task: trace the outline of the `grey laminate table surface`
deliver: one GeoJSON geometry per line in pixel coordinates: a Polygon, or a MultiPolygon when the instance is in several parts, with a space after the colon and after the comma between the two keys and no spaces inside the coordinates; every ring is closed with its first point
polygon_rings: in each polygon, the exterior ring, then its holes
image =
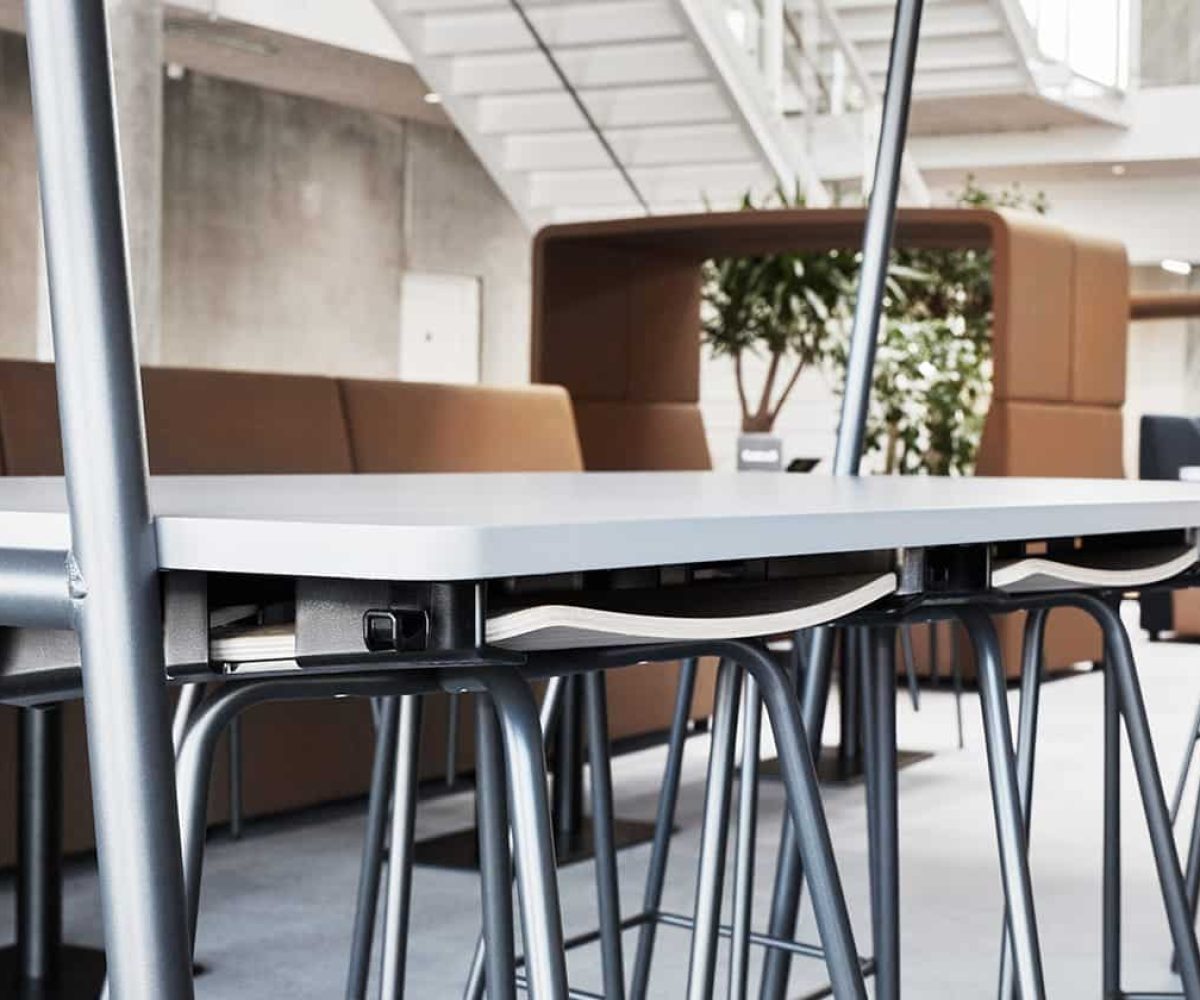
{"type": "MultiPolygon", "coordinates": [[[[820,475],[689,473],[520,473],[510,474],[153,477],[151,488],[161,568],[370,579],[448,580],[477,579],[631,566],[1130,532],[1200,526],[1200,484],[1142,481],[893,477],[834,478],[820,475]]],[[[0,548],[67,549],[70,535],[62,479],[0,478],[0,548]]]]}

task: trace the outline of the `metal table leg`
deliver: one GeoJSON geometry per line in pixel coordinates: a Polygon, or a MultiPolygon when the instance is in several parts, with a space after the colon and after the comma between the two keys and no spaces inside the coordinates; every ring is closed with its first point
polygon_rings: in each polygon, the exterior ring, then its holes
{"type": "Polygon", "coordinates": [[[745,1000],[748,984],[748,970],[756,843],[757,797],[762,708],[756,681],[747,673],[743,681],[742,702],[742,752],[740,769],[733,894],[734,898],[731,933],[731,944],[728,993],[730,1000],[745,1000]]]}
{"type": "Polygon", "coordinates": [[[1103,995],[1106,999],[1119,997],[1121,989],[1121,802],[1121,779],[1120,698],[1111,663],[1106,661],[1103,666],[1104,693],[1103,806],[1102,931],[1102,973],[1103,995]]]}
{"type": "Polygon", "coordinates": [[[595,874],[601,941],[604,995],[609,1000],[624,1000],[624,970],[620,922],[619,887],[613,826],[613,799],[607,706],[606,678],[603,671],[593,671],[583,677],[587,745],[591,779],[595,874]]]}
{"type": "Polygon", "coordinates": [[[413,832],[417,797],[417,765],[418,761],[421,697],[412,694],[399,696],[399,721],[395,768],[393,772],[392,807],[385,914],[382,935],[383,940],[380,996],[381,1000],[402,1000],[404,988],[411,897],[413,832]]]}
{"type": "Polygon", "coordinates": [[[1044,997],[1044,984],[1031,883],[1025,846],[1025,832],[1017,781],[1002,662],[994,625],[987,612],[967,607],[959,614],[975,645],[992,798],[1013,950],[1015,971],[1023,1000],[1033,1000],[1044,997]]]}
{"type": "Polygon", "coordinates": [[[718,671],[713,715],[712,736],[705,800],[696,888],[694,921],[687,989],[688,1000],[710,1000],[715,986],[715,965],[728,829],[727,819],[731,794],[738,707],[738,666],[723,660],[718,671]]]}
{"type": "Polygon", "coordinates": [[[483,916],[483,950],[476,953],[480,962],[480,996],[485,982],[488,1000],[515,1000],[514,934],[511,885],[512,879],[503,760],[503,752],[494,707],[484,694],[475,694],[476,787],[483,916]]]}
{"type": "Polygon", "coordinates": [[[895,632],[889,628],[874,629],[874,661],[866,668],[874,674],[872,689],[875,700],[871,715],[875,728],[872,796],[875,802],[875,824],[871,834],[876,840],[876,890],[873,900],[876,933],[874,947],[876,1000],[898,1000],[900,993],[900,930],[898,796],[896,711],[897,683],[895,656],[895,632]]]}
{"type": "MultiPolygon", "coordinates": [[[[1034,608],[1027,613],[1023,641],[1023,656],[1016,756],[1017,781],[1025,830],[1026,848],[1030,840],[1034,766],[1038,719],[1042,666],[1042,650],[1048,609],[1034,608]]],[[[1011,944],[1008,929],[1008,916],[1006,912],[1002,930],[998,997],[1002,1000],[1019,1000],[1013,975],[1011,944]]]]}
{"type": "Polygon", "coordinates": [[[358,885],[346,989],[347,1000],[363,1000],[366,994],[377,910],[391,792],[396,759],[399,719],[399,697],[378,699],[379,716],[358,885]]]}
{"type": "Polygon", "coordinates": [[[106,975],[103,950],[62,945],[62,708],[56,704],[21,708],[18,712],[18,859],[16,901],[16,944],[0,951],[0,994],[41,999],[96,996],[106,975]]]}

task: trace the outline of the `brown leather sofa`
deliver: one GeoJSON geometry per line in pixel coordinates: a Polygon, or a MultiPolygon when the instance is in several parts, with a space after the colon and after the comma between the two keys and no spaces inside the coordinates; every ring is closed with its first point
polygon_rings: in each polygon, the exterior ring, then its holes
{"type": "MultiPolygon", "coordinates": [[[[466,471],[578,471],[582,465],[572,410],[564,389],[550,387],[503,389],[231,372],[144,368],[143,389],[150,467],[157,474],[462,472],[466,471]]],[[[366,707],[355,699],[256,707],[242,720],[244,814],[256,816],[358,796],[367,789],[374,735],[366,707]]],[[[0,472],[9,475],[58,475],[62,470],[53,366],[36,362],[0,361],[0,472]]],[[[616,672],[609,687],[613,737],[631,736],[667,728],[672,703],[669,684],[657,671],[633,669],[616,672]]],[[[64,741],[66,850],[77,851],[91,846],[90,799],[80,707],[68,705],[64,741]]],[[[443,773],[447,699],[431,697],[423,725],[421,769],[425,776],[443,773]]],[[[0,801],[15,802],[15,709],[2,708],[0,716],[0,801]]],[[[210,814],[215,822],[227,817],[225,754],[219,754],[210,814]]],[[[0,823],[0,864],[12,864],[15,852],[14,808],[7,809],[8,822],[0,823]]],[[[462,701],[460,768],[471,767],[469,705],[462,701]]]]}
{"type": "MultiPolygon", "coordinates": [[[[585,465],[590,469],[694,469],[710,467],[699,408],[701,262],[707,258],[860,246],[865,215],[861,209],[797,209],[655,217],[553,226],[540,231],[534,249],[533,380],[565,386],[573,398],[585,465]]],[[[1124,401],[1126,332],[1129,313],[1129,274],[1123,246],[1074,234],[1032,215],[972,209],[908,209],[899,211],[894,236],[900,246],[990,249],[993,255],[994,329],[994,395],[979,454],[978,475],[1121,477],[1121,409],[1124,401]]],[[[1056,671],[1100,656],[1099,630],[1079,612],[1060,608],[1049,617],[1046,644],[1046,667],[1056,671]]],[[[1009,675],[1018,675],[1023,614],[997,618],[1009,675]]],[[[939,642],[940,671],[950,670],[951,642],[939,642]]],[[[928,671],[924,629],[916,636],[917,658],[928,671]]],[[[968,674],[974,670],[969,650],[961,649],[968,674]]]]}

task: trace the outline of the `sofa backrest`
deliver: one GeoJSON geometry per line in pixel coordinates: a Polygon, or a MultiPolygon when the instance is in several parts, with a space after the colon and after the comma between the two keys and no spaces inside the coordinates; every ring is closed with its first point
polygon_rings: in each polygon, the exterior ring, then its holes
{"type": "MultiPolygon", "coordinates": [[[[155,474],[346,473],[354,471],[337,382],[325,378],[222,371],[146,368],[142,374],[150,470],[155,474]]],[[[53,364],[0,360],[0,445],[6,475],[57,475],[63,472],[53,364]]]]}
{"type": "MultiPolygon", "coordinates": [[[[478,471],[578,471],[582,466],[570,401],[563,390],[555,387],[506,388],[356,380],[232,371],[144,368],[142,378],[150,469],[155,474],[324,474],[478,471]]],[[[9,475],[59,475],[62,467],[53,364],[38,362],[0,360],[0,470],[9,475]]]]}
{"type": "Polygon", "coordinates": [[[355,470],[367,473],[581,471],[582,461],[570,401],[564,389],[550,386],[507,388],[345,379],[339,382],[355,470]]]}

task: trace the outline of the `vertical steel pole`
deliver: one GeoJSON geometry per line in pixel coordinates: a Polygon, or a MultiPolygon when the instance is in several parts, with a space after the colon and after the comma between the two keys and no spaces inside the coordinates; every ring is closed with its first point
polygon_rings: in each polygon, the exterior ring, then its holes
{"type": "Polygon", "coordinates": [[[862,260],[847,363],[846,380],[834,462],[835,475],[855,475],[859,472],[877,339],[892,239],[908,119],[923,0],[897,0],[873,182],[866,218],[862,260]]]}
{"type": "Polygon", "coordinates": [[[165,689],[156,539],[148,501],[146,457],[115,134],[110,58],[103,0],[27,0],[26,19],[64,457],[72,526],[72,592],[82,652],[84,694],[108,969],[114,994],[123,1000],[191,998],[192,988],[168,704],[165,689]]]}

